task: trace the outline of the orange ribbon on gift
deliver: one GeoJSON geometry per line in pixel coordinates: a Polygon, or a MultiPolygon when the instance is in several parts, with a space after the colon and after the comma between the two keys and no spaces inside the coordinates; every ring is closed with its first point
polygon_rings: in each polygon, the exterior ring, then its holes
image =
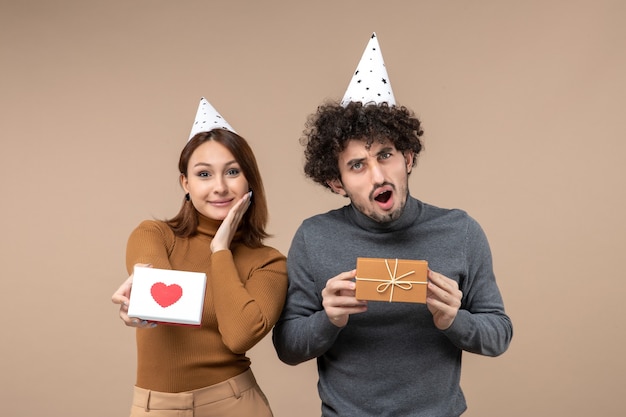
{"type": "Polygon", "coordinates": [[[409,290],[413,288],[413,284],[428,284],[424,281],[399,281],[402,279],[410,275],[415,273],[415,270],[410,271],[396,278],[398,264],[398,260],[396,257],[393,274],[391,270],[387,259],[385,259],[385,264],[390,277],[389,280],[370,278],[362,278],[356,277],[357,280],[376,282],[381,282],[376,289],[378,293],[383,294],[390,286],[391,288],[389,302],[393,302],[393,292],[395,287],[398,287],[404,290],[409,290]]]}

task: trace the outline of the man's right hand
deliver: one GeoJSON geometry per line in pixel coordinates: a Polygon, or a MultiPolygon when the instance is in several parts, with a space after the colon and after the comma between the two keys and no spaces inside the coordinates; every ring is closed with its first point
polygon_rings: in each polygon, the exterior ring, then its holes
{"type": "Polygon", "coordinates": [[[327,316],[331,323],[338,327],[343,327],[347,324],[350,314],[361,313],[367,311],[367,302],[362,300],[355,299],[355,291],[356,285],[354,281],[356,274],[356,268],[355,270],[344,272],[328,280],[325,287],[322,291],[322,295],[323,299],[322,303],[327,316]]]}

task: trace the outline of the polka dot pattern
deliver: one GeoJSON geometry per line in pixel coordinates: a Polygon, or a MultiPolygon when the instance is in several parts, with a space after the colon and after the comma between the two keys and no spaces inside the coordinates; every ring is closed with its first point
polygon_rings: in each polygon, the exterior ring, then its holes
{"type": "Polygon", "coordinates": [[[216,128],[221,128],[236,133],[236,132],[230,125],[216,110],[208,101],[206,98],[202,97],[199,104],[196,115],[189,138],[190,139],[198,133],[209,131],[216,128]]]}

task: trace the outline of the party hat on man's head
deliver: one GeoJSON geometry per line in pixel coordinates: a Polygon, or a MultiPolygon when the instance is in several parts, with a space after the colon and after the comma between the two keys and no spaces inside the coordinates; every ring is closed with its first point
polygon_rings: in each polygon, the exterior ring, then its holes
{"type": "Polygon", "coordinates": [[[196,115],[189,138],[190,139],[194,137],[197,133],[209,131],[215,128],[220,128],[228,130],[236,134],[236,132],[228,123],[205,98],[202,97],[199,104],[196,115]]]}
{"type": "Polygon", "coordinates": [[[353,76],[341,102],[342,107],[347,106],[349,102],[362,102],[364,106],[369,103],[377,103],[386,102],[391,106],[396,104],[395,100],[376,34],[374,32],[370,39],[353,76]]]}

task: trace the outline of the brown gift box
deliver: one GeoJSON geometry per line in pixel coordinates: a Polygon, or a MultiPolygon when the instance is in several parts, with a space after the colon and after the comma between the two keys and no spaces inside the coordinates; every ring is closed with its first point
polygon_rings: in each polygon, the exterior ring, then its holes
{"type": "Polygon", "coordinates": [[[356,298],[362,300],[398,302],[426,303],[428,262],[423,260],[386,259],[381,258],[357,258],[356,279],[356,298]]]}

